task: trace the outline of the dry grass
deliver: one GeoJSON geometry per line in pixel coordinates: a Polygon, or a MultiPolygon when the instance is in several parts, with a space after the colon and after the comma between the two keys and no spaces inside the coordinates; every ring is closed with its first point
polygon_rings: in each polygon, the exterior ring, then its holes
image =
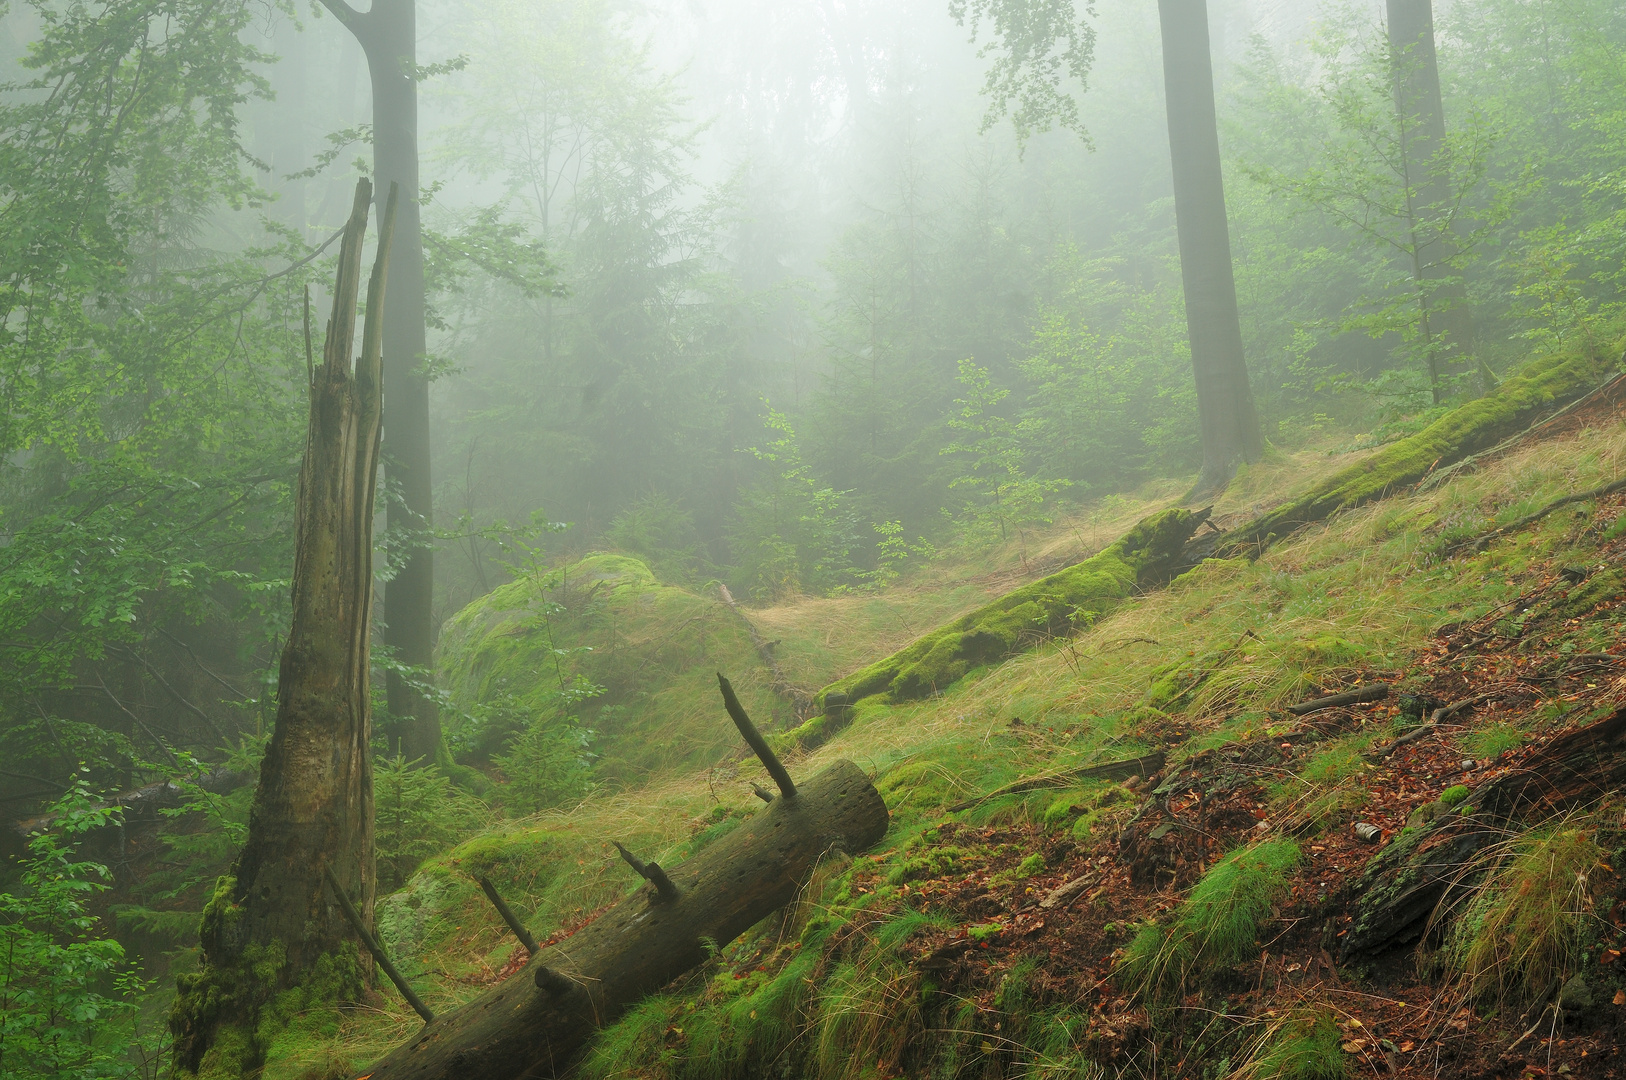
{"type": "MultiPolygon", "coordinates": [[[[970,792],[989,790],[1011,778],[1135,751],[1133,714],[1162,670],[1234,649],[1186,703],[1179,722],[1197,733],[1227,723],[1240,734],[1259,712],[1304,697],[1312,688],[1409,658],[1438,624],[1476,617],[1519,592],[1533,559],[1570,541],[1579,524],[1566,510],[1468,560],[1441,565],[1432,553],[1444,529],[1487,529],[1565,493],[1612,480],[1626,464],[1626,431],[1615,427],[1528,448],[1430,493],[1395,498],[1338,516],[1277,546],[1256,562],[1210,563],[1175,585],[1125,606],[1080,635],[972,675],[938,698],[864,712],[852,726],[791,766],[803,775],[846,757],[880,777],[899,819],[916,820],[970,792]],[[892,771],[918,774],[910,784],[886,785],[892,771]]],[[[405,891],[380,903],[411,908],[418,930],[397,940],[403,959],[434,1008],[444,1009],[479,992],[476,976],[497,970],[515,947],[465,875],[471,861],[490,860],[494,879],[540,937],[630,890],[637,884],[607,844],[613,838],[663,862],[680,857],[691,836],[717,815],[752,810],[749,781],[767,782],[759,764],[750,760],[593,795],[574,808],[508,824],[432,862],[405,891]]],[[[783,639],[781,657],[816,686],[824,671],[840,674],[988,597],[968,559],[939,566],[885,594],[792,603],[752,612],[767,637],[783,639]]],[[[378,1009],[352,1013],[339,1040],[307,1049],[362,1063],[417,1028],[409,1011],[387,990],[378,1009]]],[[[1342,463],[1325,455],[1291,455],[1254,468],[1220,505],[1227,513],[1244,513],[1342,463]]],[[[1064,520],[1029,546],[1029,559],[1088,548],[1093,534],[1064,520]]],[[[1099,538],[1181,493],[1173,483],[1101,516],[1099,538]]],[[[985,581],[1011,569],[1009,551],[981,564],[985,581]]]]}

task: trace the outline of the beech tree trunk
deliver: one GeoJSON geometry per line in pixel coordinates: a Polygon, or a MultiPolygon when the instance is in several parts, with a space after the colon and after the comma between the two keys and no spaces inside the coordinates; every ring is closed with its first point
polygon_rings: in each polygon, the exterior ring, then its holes
{"type": "Polygon", "coordinates": [[[1413,272],[1419,293],[1431,386],[1436,405],[1441,398],[1440,363],[1464,360],[1474,352],[1473,320],[1462,283],[1453,279],[1456,272],[1451,263],[1458,253],[1449,219],[1453,195],[1448,177],[1442,173],[1437,156],[1447,137],[1439,78],[1432,12],[1432,0],[1387,0],[1387,22],[1395,105],[1400,126],[1407,187],[1407,211],[1413,234],[1414,260],[1413,272]]]}
{"type": "MultiPolygon", "coordinates": [[[[276,719],[251,810],[247,840],[233,871],[206,909],[202,933],[205,964],[198,975],[183,977],[173,1020],[180,1066],[197,1072],[226,1026],[253,1033],[259,1008],[277,992],[302,981],[322,958],[336,956],[358,990],[363,971],[342,910],[323,880],[329,868],[370,920],[375,893],[369,687],[373,507],[377,481],[382,410],[381,311],[396,197],[392,190],[380,233],[379,254],[369,285],[361,356],[352,362],[362,247],[373,190],[365,178],[357,184],[352,214],[345,229],[322,363],[312,373],[308,438],[299,480],[291,628],[280,662],[276,719]]],[[[212,1068],[257,1066],[253,1035],[240,1035],[222,1045],[234,1060],[208,1062],[212,1068]]]]}
{"type": "Polygon", "coordinates": [[[1475,882],[1476,863],[1488,848],[1506,841],[1510,827],[1530,827],[1617,791],[1626,780],[1626,711],[1624,707],[1602,721],[1565,733],[1529,756],[1517,769],[1474,790],[1463,802],[1473,812],[1444,814],[1408,839],[1395,841],[1372,861],[1356,887],[1360,896],[1353,923],[1343,939],[1341,954],[1345,959],[1376,954],[1421,939],[1438,910],[1475,882]]]}
{"type": "MultiPolygon", "coordinates": [[[[383,315],[383,359],[388,387],[383,446],[386,479],[400,497],[388,500],[387,527],[423,537],[432,524],[428,379],[421,369],[426,357],[425,290],[419,191],[419,172],[415,0],[374,0],[366,14],[356,11],[343,0],[321,0],[363,47],[369,66],[373,106],[374,179],[381,190],[395,183],[402,193],[389,271],[390,285],[383,315]]],[[[428,670],[433,662],[433,555],[427,545],[391,557],[395,574],[384,590],[385,640],[400,662],[428,670]]],[[[401,722],[392,743],[407,759],[434,762],[442,750],[438,707],[392,671],[386,676],[389,713],[401,722]]]]}
{"type": "Polygon", "coordinates": [[[680,865],[648,876],[668,879],[676,894],[668,900],[654,884],[646,885],[574,935],[535,954],[524,970],[455,1011],[438,1018],[363,1074],[373,1080],[496,1080],[555,1075],[597,1029],[615,1021],[627,1008],[707,958],[709,942],[722,946],[793,899],[819,860],[838,848],[855,854],[883,837],[890,819],[885,804],[863,771],[849,761],[841,761],[771,802],[741,826],[680,865]]]}
{"type": "Polygon", "coordinates": [[[1206,0],[1159,0],[1169,137],[1178,238],[1190,349],[1197,393],[1203,462],[1194,495],[1222,490],[1241,463],[1260,459],[1263,442],[1245,363],[1234,280],[1218,140],[1206,0]]]}

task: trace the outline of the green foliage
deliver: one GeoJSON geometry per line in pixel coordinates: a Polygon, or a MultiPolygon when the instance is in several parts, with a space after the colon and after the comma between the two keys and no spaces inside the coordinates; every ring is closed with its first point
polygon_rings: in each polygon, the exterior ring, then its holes
{"type": "Polygon", "coordinates": [[[960,518],[973,528],[997,525],[1001,542],[1013,531],[1025,537],[1027,527],[1050,522],[1041,514],[1049,497],[1070,484],[1064,480],[1041,480],[1029,474],[1023,444],[1010,420],[991,411],[1010,391],[992,387],[987,370],[969,359],[960,361],[958,382],[964,397],[955,400],[960,413],[949,420],[949,426],[959,438],[941,451],[944,455],[961,455],[967,471],[950,482],[950,488],[969,491],[975,497],[960,518]]]}
{"type": "Polygon", "coordinates": [[[1583,968],[1587,948],[1603,925],[1595,904],[1601,893],[1607,860],[1591,829],[1581,823],[1569,822],[1528,832],[1500,851],[1500,861],[1481,883],[1451,929],[1445,954],[1473,996],[1510,1004],[1526,1004],[1542,998],[1583,968]]]}
{"type": "Polygon", "coordinates": [[[803,591],[826,592],[851,578],[853,549],[857,544],[858,518],[845,493],[821,483],[804,460],[797,436],[788,417],[770,407],[763,418],[764,427],[775,436],[764,446],[751,449],[751,454],[770,469],[768,477],[742,494],[731,531],[731,543],[741,579],[751,595],[767,600],[785,598],[803,591]]]}
{"type": "Polygon", "coordinates": [[[81,775],[51,808],[52,826],[32,836],[20,876],[21,893],[0,893],[0,1075],[26,1080],[67,1077],[101,1080],[158,1076],[166,1052],[160,1038],[140,1025],[140,997],[149,990],[117,941],[100,935],[90,905],[95,894],[106,891],[111,874],[105,866],[78,858],[75,850],[87,832],[117,823],[119,810],[96,805],[87,781],[81,775]]]}
{"type": "Polygon", "coordinates": [[[979,57],[993,57],[985,76],[983,92],[990,100],[981,126],[984,133],[1009,114],[1021,145],[1033,135],[1061,126],[1087,138],[1074,94],[1084,93],[1094,57],[1096,31],[1086,17],[1093,14],[1093,5],[1087,0],[1080,12],[1073,1],[1034,3],[1024,0],[949,0],[949,14],[962,26],[969,22],[973,42],[984,24],[989,26],[995,39],[979,50],[979,57]]]}
{"type": "MultiPolygon", "coordinates": [[[[485,825],[488,817],[487,809],[474,798],[454,788],[436,765],[407,761],[399,754],[374,760],[375,843],[378,891],[385,894],[401,887],[424,860],[450,848],[485,825]]],[[[569,776],[574,760],[562,771],[556,765],[554,775],[569,776]]],[[[555,780],[555,789],[564,786],[555,780]]],[[[535,787],[525,789],[528,795],[535,787]]]]}

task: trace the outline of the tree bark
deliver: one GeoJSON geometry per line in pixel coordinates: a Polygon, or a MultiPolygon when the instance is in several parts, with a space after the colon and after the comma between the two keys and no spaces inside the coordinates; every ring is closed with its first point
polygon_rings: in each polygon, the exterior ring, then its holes
{"type": "MultiPolygon", "coordinates": [[[[313,371],[308,438],[299,479],[291,628],[280,660],[277,716],[252,806],[247,840],[233,871],[204,912],[202,973],[183,977],[174,1019],[178,1060],[184,1069],[198,1071],[225,1026],[253,1032],[258,1010],[272,995],[301,981],[324,956],[356,956],[346,922],[324,879],[329,868],[370,919],[375,893],[369,678],[373,508],[377,480],[382,412],[381,321],[395,194],[389,199],[368,294],[361,356],[352,363],[361,252],[372,195],[371,183],[361,180],[344,234],[322,364],[313,371]]],[[[256,1061],[237,1059],[233,1065],[253,1067],[256,1061]]]]}
{"type": "Polygon", "coordinates": [[[1441,174],[1438,156],[1447,136],[1439,78],[1432,12],[1432,0],[1387,0],[1387,23],[1395,105],[1402,138],[1402,159],[1406,168],[1407,211],[1413,233],[1414,273],[1421,302],[1425,345],[1438,338],[1442,348],[1428,350],[1428,364],[1435,404],[1441,399],[1440,360],[1461,361],[1474,352],[1473,319],[1462,282],[1450,280],[1456,273],[1451,263],[1458,253],[1449,216],[1453,197],[1448,176],[1441,174]]]}
{"type": "Polygon", "coordinates": [[[1374,955],[1421,939],[1437,912],[1473,883],[1477,866],[1487,849],[1506,841],[1510,827],[1529,827],[1602,798],[1626,783],[1626,711],[1624,707],[1602,721],[1564,734],[1533,753],[1513,771],[1474,790],[1463,803],[1471,812],[1446,812],[1410,836],[1394,842],[1374,859],[1356,886],[1360,898],[1353,923],[1342,941],[1343,959],[1374,955]]]}
{"type": "Polygon", "coordinates": [[[795,795],[776,797],[740,827],[667,873],[678,895],[665,901],[653,885],[646,885],[573,936],[534,955],[524,970],[452,1013],[440,1017],[364,1073],[372,1080],[495,1080],[556,1074],[597,1029],[611,1023],[630,1006],[708,958],[708,951],[723,946],[792,899],[820,859],[836,848],[856,853],[884,836],[889,819],[885,804],[864,773],[849,761],[838,762],[795,789],[795,795]]]}
{"type": "Polygon", "coordinates": [[[1159,0],[1168,126],[1178,238],[1190,349],[1197,393],[1203,462],[1194,495],[1223,490],[1240,463],[1257,461],[1262,453],[1263,441],[1246,368],[1234,280],[1218,140],[1206,0],[1159,0]]]}
{"type": "MultiPolygon", "coordinates": [[[[373,100],[374,179],[381,190],[394,183],[403,191],[389,271],[390,284],[384,310],[383,355],[388,394],[383,447],[386,478],[391,489],[386,518],[388,529],[424,538],[433,521],[428,397],[429,381],[422,368],[426,356],[425,289],[419,193],[418,110],[414,69],[416,52],[415,0],[376,0],[364,15],[341,0],[321,1],[351,31],[367,56],[373,100]]],[[[385,640],[400,662],[429,671],[433,661],[433,555],[428,546],[415,547],[391,558],[395,573],[384,590],[385,640]]],[[[392,671],[385,676],[389,714],[400,722],[392,743],[409,760],[435,761],[442,749],[438,706],[392,671]]]]}

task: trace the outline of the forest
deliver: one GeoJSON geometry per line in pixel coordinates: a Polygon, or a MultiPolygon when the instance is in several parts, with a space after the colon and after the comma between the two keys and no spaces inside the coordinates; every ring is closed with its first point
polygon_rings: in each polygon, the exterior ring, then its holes
{"type": "Polygon", "coordinates": [[[1364,1074],[1485,1080],[1626,1077],[1626,318],[1626,7],[1617,0],[639,0],[5,0],[0,4],[0,1080],[520,1080],[1352,1080],[1364,1074]]]}

